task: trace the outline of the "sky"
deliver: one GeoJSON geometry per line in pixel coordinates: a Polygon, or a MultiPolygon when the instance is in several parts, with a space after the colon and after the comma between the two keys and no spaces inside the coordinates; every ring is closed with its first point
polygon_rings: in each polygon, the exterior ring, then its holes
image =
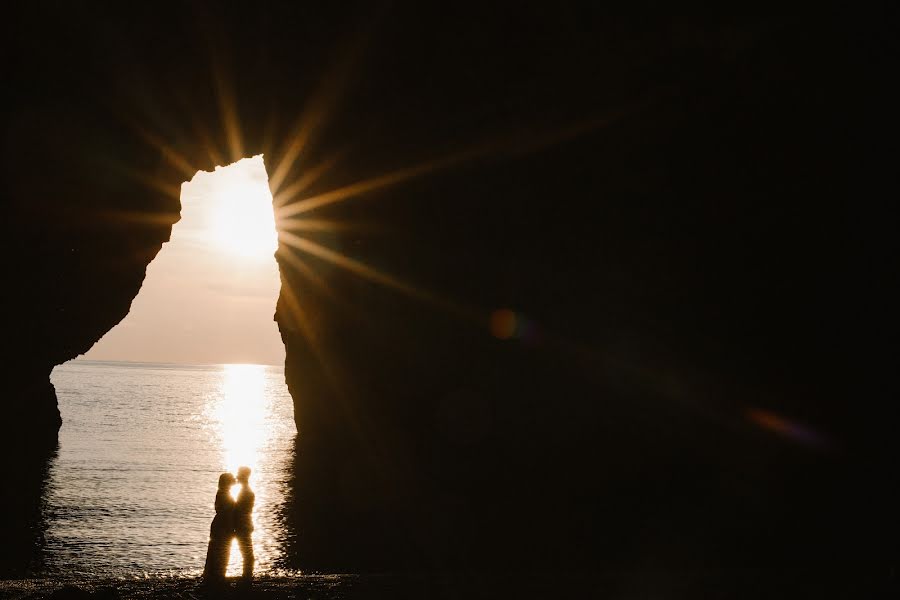
{"type": "Polygon", "coordinates": [[[284,348],[273,316],[280,287],[280,277],[274,256],[277,240],[267,174],[261,155],[209,172],[200,172],[189,182],[183,183],[181,220],[174,225],[171,237],[148,267],[144,283],[125,319],[112,329],[83,356],[88,359],[197,364],[246,363],[284,365],[284,348]]]}

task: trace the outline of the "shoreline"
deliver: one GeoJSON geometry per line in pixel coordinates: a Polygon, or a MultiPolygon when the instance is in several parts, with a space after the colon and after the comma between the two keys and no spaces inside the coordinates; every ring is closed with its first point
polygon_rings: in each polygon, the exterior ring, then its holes
{"type": "Polygon", "coordinates": [[[338,599],[349,598],[355,576],[351,575],[310,575],[278,576],[264,575],[254,578],[250,586],[242,586],[238,577],[228,577],[224,586],[207,587],[199,576],[154,576],[129,578],[72,576],[0,580],[0,600],[84,599],[113,600],[133,598],[152,599],[196,599],[229,597],[242,598],[285,598],[338,599]]]}
{"type": "Polygon", "coordinates": [[[865,597],[868,589],[875,597],[887,587],[893,588],[897,582],[852,571],[824,573],[818,570],[751,571],[667,571],[600,573],[469,573],[463,572],[423,574],[334,574],[260,575],[248,586],[241,585],[239,578],[229,578],[224,587],[208,588],[199,577],[154,577],[127,579],[104,577],[67,577],[0,580],[0,600],[126,600],[241,598],[324,600],[369,599],[424,599],[571,598],[720,598],[724,599],[865,597]]]}

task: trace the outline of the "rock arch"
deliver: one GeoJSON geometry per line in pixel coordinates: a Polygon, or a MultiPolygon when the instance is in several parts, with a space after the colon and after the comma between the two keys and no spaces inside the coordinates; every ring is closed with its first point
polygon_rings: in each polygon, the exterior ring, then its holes
{"type": "Polygon", "coordinates": [[[616,22],[562,10],[553,14],[455,9],[435,17],[413,7],[380,14],[319,5],[314,11],[284,3],[228,14],[129,7],[120,14],[83,7],[5,19],[9,92],[2,97],[7,260],[10,361],[5,416],[19,425],[6,440],[15,449],[42,437],[52,445],[59,422],[47,376],[54,365],[75,357],[123,317],[178,213],[177,190],[188,168],[205,170],[259,153],[280,167],[285,187],[322,167],[322,176],[305,190],[310,196],[382,177],[429,173],[402,186],[350,188],[365,199],[330,207],[345,221],[373,219],[372,200],[379,201],[377,218],[401,227],[403,235],[366,239],[346,229],[333,234],[329,245],[424,288],[438,299],[462,298],[487,312],[461,325],[459,315],[305,255],[316,272],[327,271],[332,296],[317,289],[282,258],[284,287],[277,315],[288,354],[286,371],[303,440],[297,449],[295,522],[300,566],[328,568],[466,564],[551,565],[641,564],[642,551],[676,561],[686,557],[672,541],[690,535],[696,559],[734,565],[761,551],[770,563],[803,556],[845,555],[851,532],[834,532],[850,467],[832,456],[817,463],[804,448],[773,440],[740,418],[746,380],[785,413],[807,415],[838,437],[853,438],[842,397],[847,370],[822,339],[821,319],[835,311],[821,294],[842,251],[828,232],[843,221],[823,200],[837,193],[823,173],[841,173],[838,154],[828,151],[833,44],[807,23],[616,22]],[[487,311],[513,307],[545,327],[540,347],[490,336],[487,311]],[[673,497],[670,513],[650,498],[673,497]],[[286,310],[299,297],[303,318],[286,310]],[[696,412],[683,398],[704,398],[696,412]],[[739,432],[718,427],[721,416],[739,432]]]}

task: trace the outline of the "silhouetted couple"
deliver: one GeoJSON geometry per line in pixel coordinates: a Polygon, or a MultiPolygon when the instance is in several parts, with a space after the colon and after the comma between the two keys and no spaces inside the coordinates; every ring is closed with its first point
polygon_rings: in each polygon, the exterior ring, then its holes
{"type": "Polygon", "coordinates": [[[251,535],[253,530],[252,513],[256,495],[249,487],[250,467],[243,466],[238,469],[236,477],[229,473],[220,474],[215,503],[216,514],[211,524],[209,545],[204,572],[204,579],[210,582],[222,582],[225,578],[232,538],[236,538],[243,562],[243,579],[249,581],[252,576],[254,561],[251,535]],[[239,483],[241,487],[236,499],[232,498],[230,491],[234,483],[239,483]]]}

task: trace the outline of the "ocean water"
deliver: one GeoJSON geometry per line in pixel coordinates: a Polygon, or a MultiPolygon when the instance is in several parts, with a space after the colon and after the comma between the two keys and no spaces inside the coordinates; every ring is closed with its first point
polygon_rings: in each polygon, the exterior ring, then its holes
{"type": "MultiPolygon", "coordinates": [[[[51,378],[57,392],[63,420],[57,455],[51,460],[42,509],[44,528],[43,561],[46,572],[76,575],[80,573],[128,577],[150,575],[197,575],[203,569],[219,473],[245,465],[252,467],[251,486],[256,494],[254,545],[258,574],[277,570],[286,533],[281,511],[286,498],[296,433],[292,405],[281,367],[254,365],[196,366],[75,360],[55,368],[51,378]]],[[[233,545],[228,572],[232,576],[240,573],[240,557],[233,545]]]]}

